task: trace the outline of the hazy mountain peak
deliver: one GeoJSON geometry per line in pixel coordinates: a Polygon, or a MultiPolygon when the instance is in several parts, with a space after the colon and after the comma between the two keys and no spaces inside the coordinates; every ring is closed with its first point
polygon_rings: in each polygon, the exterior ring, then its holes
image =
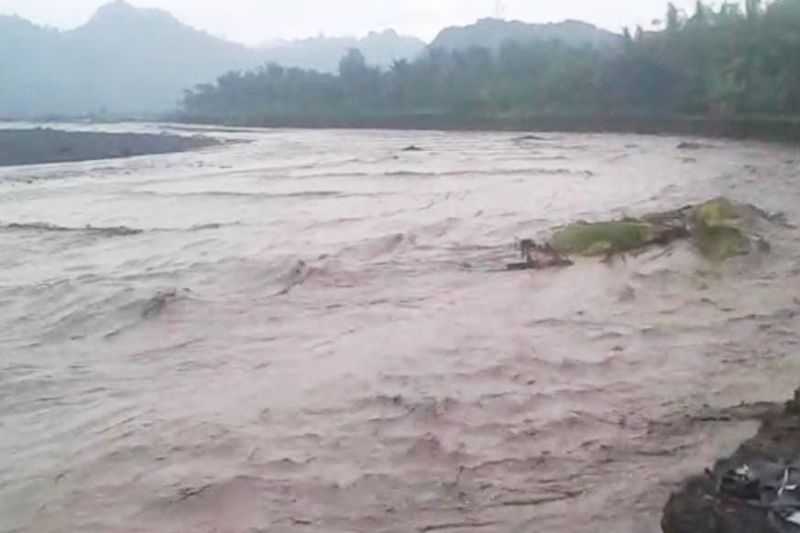
{"type": "Polygon", "coordinates": [[[371,31],[368,33],[368,37],[377,36],[394,37],[398,37],[400,36],[397,31],[391,28],[380,31],[371,31]]]}
{"type": "Polygon", "coordinates": [[[494,18],[483,18],[470,25],[449,27],[442,30],[430,46],[451,49],[464,49],[472,47],[481,47],[497,49],[507,42],[512,41],[522,43],[541,41],[559,41],[571,46],[592,46],[598,48],[613,46],[620,42],[621,36],[580,20],[566,20],[561,22],[538,24],[514,20],[510,21],[494,18]]]}
{"type": "Polygon", "coordinates": [[[84,27],[122,25],[126,24],[139,23],[151,24],[156,23],[162,23],[179,24],[179,21],[170,13],[161,9],[151,8],[140,8],[133,5],[124,0],[114,0],[98,8],[90,20],[84,27]]]}
{"type": "Polygon", "coordinates": [[[96,12],[96,16],[109,16],[123,14],[129,14],[137,11],[137,8],[124,0],[114,0],[99,7],[96,12]]]}
{"type": "Polygon", "coordinates": [[[275,62],[285,66],[311,69],[326,72],[337,72],[340,59],[351,49],[360,49],[369,64],[387,68],[396,59],[412,59],[424,50],[426,44],[418,38],[400,35],[394,29],[387,29],[379,32],[372,31],[364,38],[320,36],[289,41],[274,41],[261,47],[262,51],[268,61],[275,62]]]}

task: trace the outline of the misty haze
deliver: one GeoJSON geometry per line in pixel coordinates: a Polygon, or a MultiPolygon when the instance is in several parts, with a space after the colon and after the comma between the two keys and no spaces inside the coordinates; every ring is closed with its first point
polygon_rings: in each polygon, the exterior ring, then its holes
{"type": "Polygon", "coordinates": [[[800,531],[800,385],[796,350],[800,342],[800,153],[800,0],[722,2],[642,0],[535,2],[520,0],[205,2],[190,0],[0,0],[0,533],[494,532],[764,533],[800,531]]]}

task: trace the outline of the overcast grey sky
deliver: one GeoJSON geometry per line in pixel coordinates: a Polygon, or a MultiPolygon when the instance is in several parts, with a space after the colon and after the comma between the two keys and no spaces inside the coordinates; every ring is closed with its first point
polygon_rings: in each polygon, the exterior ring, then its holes
{"type": "MultiPolygon", "coordinates": [[[[277,38],[305,37],[322,33],[329,35],[363,35],[369,31],[391,28],[429,40],[442,28],[448,25],[470,23],[478,18],[495,15],[497,0],[128,0],[131,4],[143,7],[158,7],[169,11],[188,24],[233,40],[255,43],[277,38]]],[[[648,25],[655,18],[663,18],[667,0],[505,0],[505,17],[532,22],[548,22],[571,18],[584,20],[614,31],[620,31],[623,26],[648,25]]],[[[17,14],[38,23],[63,28],[71,28],[84,23],[104,0],[0,0],[0,14],[17,14]]],[[[689,9],[695,4],[695,0],[672,0],[677,6],[689,9]]]]}

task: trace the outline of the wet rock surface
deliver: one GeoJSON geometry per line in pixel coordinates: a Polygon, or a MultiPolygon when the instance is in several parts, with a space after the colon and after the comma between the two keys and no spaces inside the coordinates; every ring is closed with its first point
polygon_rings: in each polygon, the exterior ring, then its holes
{"type": "Polygon", "coordinates": [[[757,533],[798,532],[800,528],[785,520],[790,510],[785,513],[778,512],[781,505],[775,503],[775,498],[769,498],[762,489],[759,499],[758,481],[764,485],[767,475],[763,473],[771,467],[776,467],[782,472],[795,472],[791,465],[800,458],[800,388],[793,399],[784,407],[779,404],[764,405],[759,409],[744,415],[761,421],[761,427],[755,437],[745,442],[729,457],[719,460],[713,468],[691,478],[670,498],[663,515],[662,526],[664,533],[757,533]],[[752,483],[740,484],[739,488],[748,490],[730,490],[731,473],[748,473],[752,470],[759,473],[761,479],[752,483]]]}
{"type": "Polygon", "coordinates": [[[189,137],[165,134],[120,133],[65,131],[45,128],[33,129],[0,129],[0,166],[8,166],[121,158],[142,155],[173,153],[214,146],[221,143],[210,137],[197,135],[189,137]]]}

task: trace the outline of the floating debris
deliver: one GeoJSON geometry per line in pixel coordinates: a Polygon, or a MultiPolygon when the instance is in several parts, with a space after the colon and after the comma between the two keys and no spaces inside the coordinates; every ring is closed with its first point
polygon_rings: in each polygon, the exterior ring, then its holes
{"type": "Polygon", "coordinates": [[[713,148],[713,146],[708,144],[696,142],[686,141],[681,143],[677,145],[677,149],[684,150],[698,150],[706,148],[713,148]]]}
{"type": "Polygon", "coordinates": [[[507,270],[539,270],[543,269],[570,266],[575,263],[559,254],[550,244],[539,245],[531,239],[525,239],[521,241],[519,246],[524,262],[518,263],[514,263],[507,265],[507,270]]]}
{"type": "Polygon", "coordinates": [[[531,141],[546,141],[550,140],[550,139],[536,135],[530,134],[526,135],[525,135],[512,139],[516,142],[531,141]]]}

